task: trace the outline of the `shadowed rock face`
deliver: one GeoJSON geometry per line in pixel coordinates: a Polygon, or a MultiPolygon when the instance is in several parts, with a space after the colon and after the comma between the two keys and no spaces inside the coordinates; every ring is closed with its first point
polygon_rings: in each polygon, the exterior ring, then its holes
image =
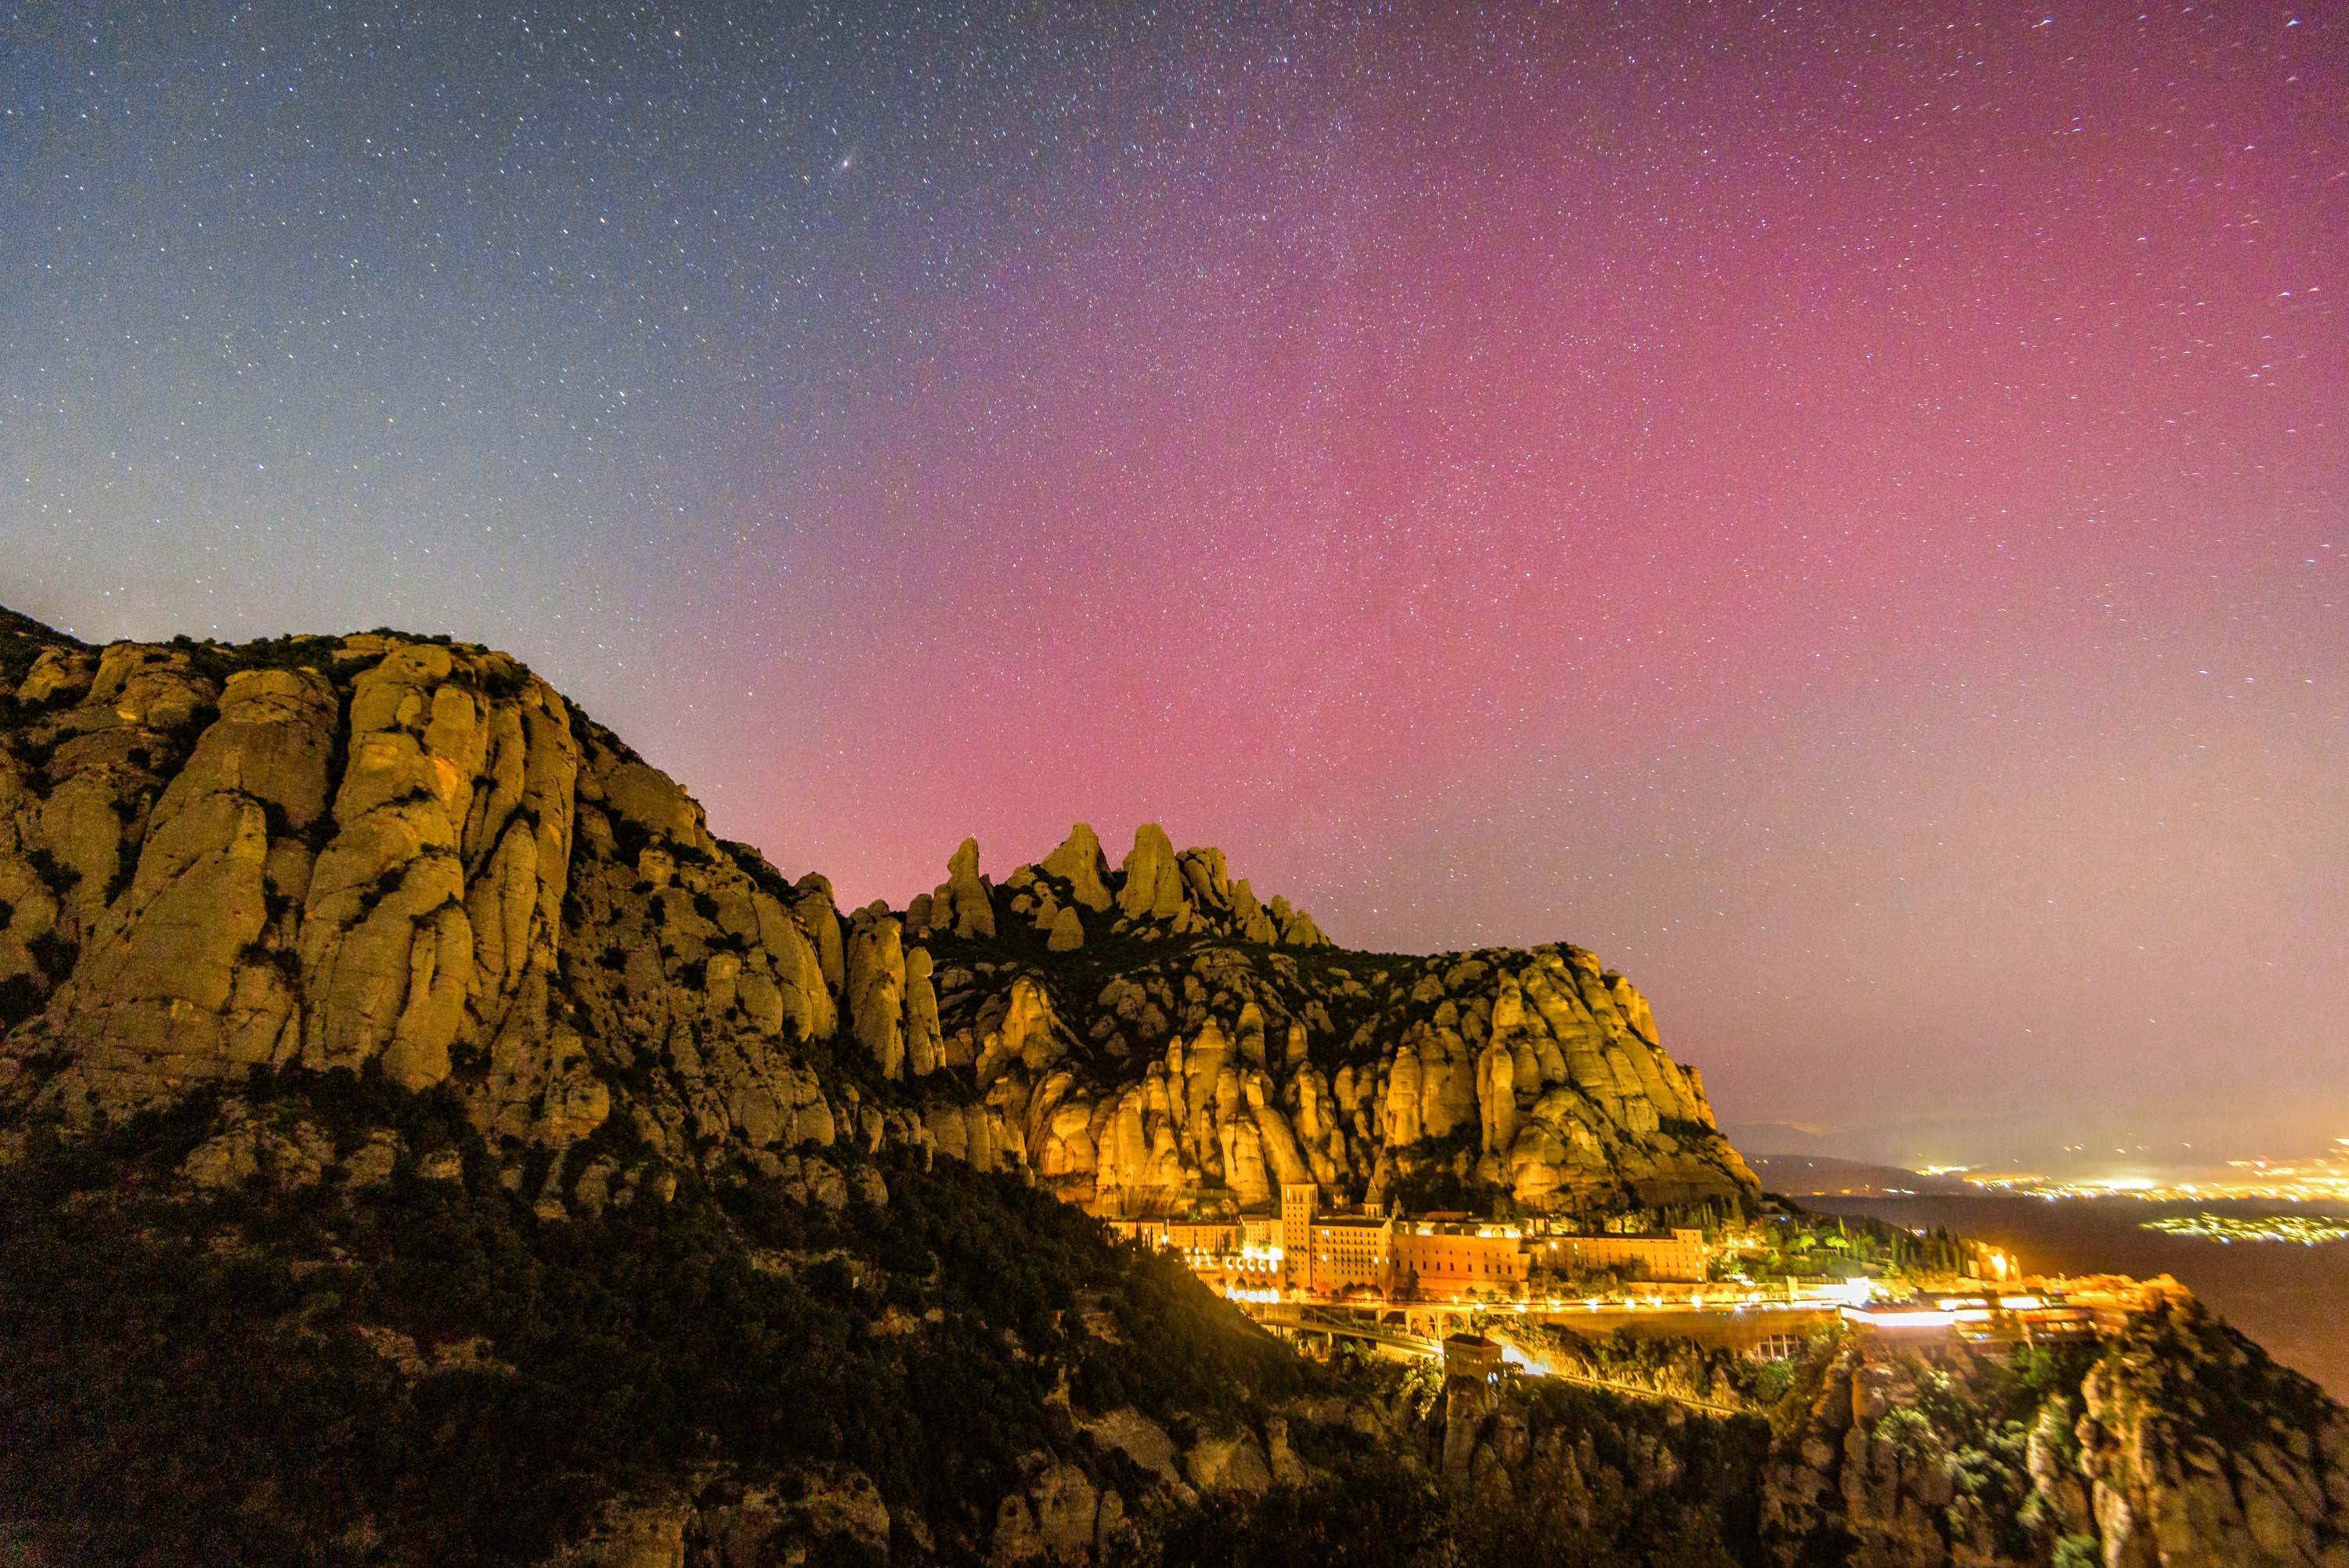
{"type": "Polygon", "coordinates": [[[1991,1361],[1968,1359],[1948,1372],[1849,1344],[1827,1366],[1806,1418],[1785,1427],[1763,1475],[1761,1527],[1774,1563],[1809,1563],[1821,1537],[1848,1537],[1855,1563],[2018,1568],[2052,1562],[2122,1568],[2339,1568],[2349,1563],[2349,1433],[2342,1408],[2183,1295],[2153,1296],[2104,1343],[2078,1385],[2051,1389],[2031,1408],[1985,1414],[1977,1405],[1991,1361]],[[1961,1391],[1972,1381],[1972,1398],[1950,1399],[1952,1379],[1961,1391]]]}
{"type": "Polygon", "coordinates": [[[1675,1355],[1614,1371],[1661,1398],[1606,1410],[1592,1442],[1592,1399],[1555,1379],[1448,1378],[1421,1444],[1447,1489],[1482,1520],[1513,1520],[1584,1542],[1619,1530],[1622,1500],[1699,1481],[1661,1517],[1713,1510],[1753,1553],[1733,1560],[1795,1568],[2336,1568],[2349,1562],[2349,1433],[2342,1408],[2181,1295],[2153,1290],[2101,1339],[2011,1357],[2003,1347],[1944,1346],[1932,1363],[1873,1336],[1833,1336],[1815,1341],[1771,1403],[1750,1401],[1725,1355],[1684,1344],[1675,1355]],[[1728,1414],[1699,1416],[1662,1401],[1692,1398],[1728,1414]]]}
{"type": "Polygon", "coordinates": [[[506,655],[380,634],[248,645],[82,645],[15,618],[0,653],[0,1093],[75,1120],[164,1101],[263,1067],[373,1071],[411,1089],[450,1085],[500,1147],[567,1150],[615,1116],[671,1163],[908,1140],[984,1166],[1023,1167],[1069,1198],[1102,1210],[1264,1205],[1282,1181],[1318,1181],[1333,1200],[1381,1202],[1431,1180],[1542,1211],[1751,1194],[1755,1181],[1714,1128],[1699,1078],[1661,1050],[1649,1006],[1630,983],[1572,946],[1406,958],[1344,953],[1282,897],[1262,902],[1215,849],[1184,849],[1147,824],[1114,872],[1091,828],[995,882],[967,840],[934,892],[842,915],[821,876],[789,882],[754,851],[712,839],[693,799],[506,655]]]}
{"type": "Polygon", "coordinates": [[[2342,1568],[2349,1563],[2349,1416],[2305,1378],[2272,1363],[2262,1351],[2189,1300],[2177,1300],[2132,1319],[2084,1384],[2076,1435],[2095,1528],[2111,1568],[2236,1564],[2251,1568],[2342,1568]]]}

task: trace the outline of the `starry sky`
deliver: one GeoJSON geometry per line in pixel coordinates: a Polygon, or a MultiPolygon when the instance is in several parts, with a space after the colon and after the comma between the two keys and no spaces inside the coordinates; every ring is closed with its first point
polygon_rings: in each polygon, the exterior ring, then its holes
{"type": "Polygon", "coordinates": [[[2049,1164],[2305,1150],[2349,1131],[2349,25],[2336,5],[1288,5],[332,6],[281,3],[0,7],[0,602],[93,638],[407,627],[515,651],[702,798],[715,828],[862,901],[926,890],[966,832],[999,877],[1088,819],[1117,852],[1145,819],[1299,901],[1346,944],[1391,951],[1572,939],[1633,975],[1729,1124],[1800,1123],[1845,1153],[2049,1164]]]}

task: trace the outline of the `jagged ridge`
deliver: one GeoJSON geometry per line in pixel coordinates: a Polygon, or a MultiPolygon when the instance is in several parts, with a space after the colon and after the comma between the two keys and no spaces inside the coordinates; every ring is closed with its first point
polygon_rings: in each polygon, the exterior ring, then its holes
{"type": "MultiPolygon", "coordinates": [[[[1413,958],[1345,954],[1281,897],[1262,902],[1214,850],[1181,850],[1152,824],[1113,872],[1090,827],[995,885],[966,841],[935,892],[842,914],[821,875],[790,881],[750,848],[713,839],[691,797],[507,655],[383,632],[249,645],[84,645],[10,622],[0,764],[0,1074],[9,1096],[82,1122],[271,1066],[375,1070],[409,1089],[451,1084],[483,1132],[510,1151],[574,1150],[615,1117],[662,1161],[701,1167],[741,1156],[794,1181],[838,1140],[933,1148],[986,1169],[1017,1167],[1096,1209],[1260,1206],[1281,1181],[1317,1180],[1336,1198],[1380,1202],[1428,1191],[1551,1212],[1751,1195],[1754,1179],[1714,1129],[1699,1078],[1661,1051],[1648,1005],[1629,983],[1571,946],[1413,958]]],[[[600,1153],[540,1162],[549,1210],[632,1178],[600,1153]]]]}
{"type": "Polygon", "coordinates": [[[967,842],[937,892],[840,916],[828,886],[712,838],[689,797],[503,655],[396,635],[92,649],[10,618],[0,628],[0,1200],[12,1204],[10,1405],[47,1425],[11,1473],[28,1504],[0,1536],[58,1561],[91,1543],[118,1453],[197,1453],[98,1554],[148,1554],[214,1461],[245,1467],[222,1512],[328,1561],[363,1556],[378,1522],[411,1546],[440,1530],[443,1506],[353,1435],[387,1430],[479,1494],[473,1463],[516,1462],[536,1523],[509,1539],[505,1499],[457,1511],[467,1539],[525,1557],[585,1527],[564,1562],[740,1562],[828,1542],[859,1559],[1093,1562],[1116,1552],[1291,1562],[1333,1538],[1423,1562],[1506,1561],[1596,1540],[1703,1561],[2179,1564],[2349,1564],[2349,1446],[2339,1408],[2185,1303],[2130,1321],[2086,1371],[2023,1385],[2023,1362],[1938,1370],[1828,1345],[1761,1432],[1460,1379],[1437,1401],[1390,1380],[1306,1398],[1288,1361],[1173,1267],[1050,1225],[1064,1211],[959,1166],[1015,1170],[1092,1206],[1249,1204],[1299,1171],[1346,1197],[1458,1190],[1557,1208],[1744,1193],[1752,1178],[1713,1127],[1698,1078],[1666,1057],[1638,991],[1571,946],[1413,958],[1342,952],[1305,916],[1148,829],[1114,874],[1090,830],[993,885],[967,842]],[[781,1419],[729,1382],[742,1345],[696,1340],[707,1305],[677,1300],[654,1317],[647,1387],[676,1371],[728,1408],[717,1459],[704,1410],[662,1411],[660,1461],[638,1473],[577,1453],[562,1478],[531,1473],[542,1453],[457,1448],[439,1401],[466,1388],[552,1454],[574,1409],[609,1421],[588,1317],[474,1319],[506,1284],[572,1303],[609,1274],[657,1292],[671,1268],[721,1277],[729,1323],[818,1400],[879,1387],[916,1402],[979,1381],[1002,1452],[827,1426],[821,1408],[781,1419]],[[140,1429],[157,1387],[189,1386],[208,1421],[251,1390],[296,1387],[316,1442],[273,1447],[265,1431],[140,1429]],[[47,1135],[160,1104],[179,1119],[115,1133],[115,1165],[73,1158],[47,1135]],[[1205,1400],[1168,1390],[1174,1367],[1204,1355],[1223,1369],[1205,1400]],[[819,1354],[799,1318],[849,1309],[862,1326],[819,1354]],[[193,1279],[207,1335],[173,1343],[193,1279]],[[472,1295],[440,1302],[444,1250],[472,1295]]]}

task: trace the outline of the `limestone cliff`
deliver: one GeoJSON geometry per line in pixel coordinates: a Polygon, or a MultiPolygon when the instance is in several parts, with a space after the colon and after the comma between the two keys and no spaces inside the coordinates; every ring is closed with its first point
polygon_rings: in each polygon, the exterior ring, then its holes
{"type": "Polygon", "coordinates": [[[1825,1341],[1770,1398],[1750,1366],[1693,1408],[1545,1385],[1306,1367],[1164,1257],[1120,1247],[1035,1186],[1103,1211],[1255,1207],[1304,1180],[1335,1200],[1591,1210],[1747,1195],[1754,1183],[1631,984],[1572,946],[1405,957],[1340,950],[1300,912],[1147,826],[1115,869],[1090,828],[996,882],[968,841],[907,909],[838,910],[829,883],[713,837],[688,795],[506,655],[396,634],[93,648],[0,612],[0,1396],[26,1439],[0,1448],[1,1539],[12,1562],[150,1561],[193,1519],[249,1543],[244,1561],[545,1561],[574,1563],[1238,1561],[1526,1562],[1612,1551],[1637,1560],[2036,1568],[2349,1568],[2349,1429],[2338,1408],[2187,1302],[2157,1302],[2097,1345],[2010,1357],[1955,1350],[1943,1367],[1825,1341]]]}
{"type": "MultiPolygon", "coordinates": [[[[268,1068],[366,1070],[413,1090],[449,1084],[499,1147],[564,1153],[616,1116],[663,1161],[698,1166],[739,1156],[771,1167],[835,1143],[914,1142],[982,1167],[1024,1168],[1061,1194],[1102,1210],[1261,1207],[1283,1181],[1317,1181],[1332,1199],[1599,1209],[1752,1193],[1754,1179],[1716,1130],[1697,1074],[1663,1052],[1645,998],[1588,954],[1568,946],[1406,958],[1343,953],[1299,910],[1231,876],[1220,851],[1183,849],[1148,824],[1114,871],[1091,828],[995,882],[966,840],[934,892],[843,914],[821,876],[789,881],[755,851],[713,838],[688,795],[508,655],[382,633],[229,646],[187,642],[91,647],[12,617],[0,650],[0,1095],[82,1123],[268,1068]]],[[[581,1172],[542,1167],[554,1208],[581,1172]]]]}
{"type": "Polygon", "coordinates": [[[2108,1568],[2188,1568],[2203,1563],[2260,1568],[2349,1568],[2349,1415],[2305,1378],[2274,1364],[2260,1348],[2189,1301],[2178,1298],[2132,1319],[2084,1382],[2075,1432],[2079,1470],[2087,1482],[2088,1512],[2108,1568]]]}
{"type": "MultiPolygon", "coordinates": [[[[1039,866],[1021,866],[1006,880],[1008,930],[1032,915],[1050,932],[1087,920],[1106,929],[1079,944],[936,944],[938,1005],[948,1067],[972,1066],[976,1088],[1040,1178],[1064,1194],[1108,1212],[1268,1202],[1282,1182],[1313,1181],[1335,1198],[1377,1202],[1440,1192],[1479,1206],[1505,1195],[1526,1211],[1616,1208],[1751,1193],[1754,1178],[1715,1130],[1699,1076],[1661,1051],[1645,999],[1587,953],[1568,946],[1414,957],[1352,955],[1332,947],[1280,901],[1259,907],[1206,851],[1185,851],[1200,876],[1158,883],[1175,913],[1216,933],[1186,942],[1134,942],[1119,929],[1140,899],[1092,914],[1073,887],[1039,866]],[[1276,936],[1268,942],[1231,934],[1231,925],[1276,936]]],[[[1132,861],[1160,864],[1147,828],[1132,861]]],[[[1056,857],[1091,839],[1081,826],[1056,857]]]]}
{"type": "Polygon", "coordinates": [[[1775,1561],[1789,1567],[1812,1561],[1821,1539],[1845,1540],[1858,1568],[2349,1568],[2349,1417],[2306,1379],[2284,1369],[2188,1296],[2154,1295],[2099,1345],[2060,1353],[2039,1374],[2061,1374],[2066,1354],[2088,1358],[2084,1374],[2033,1385],[2031,1372],[1988,1351],[1938,1367],[1855,1341],[1832,1357],[1798,1420],[1785,1424],[1764,1474],[1760,1532],[1775,1561]]]}

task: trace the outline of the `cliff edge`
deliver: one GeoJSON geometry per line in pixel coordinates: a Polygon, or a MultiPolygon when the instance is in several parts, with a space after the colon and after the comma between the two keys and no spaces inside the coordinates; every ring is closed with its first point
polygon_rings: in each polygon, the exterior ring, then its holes
{"type": "MultiPolygon", "coordinates": [[[[1582,1212],[1754,1196],[1755,1180],[1715,1128],[1698,1074],[1663,1051],[1650,1006],[1630,983],[1573,946],[1406,957],[1347,953],[1281,896],[1261,900],[1216,850],[1182,849],[1150,824],[1114,869],[1090,827],[996,883],[966,841],[934,892],[843,913],[822,875],[786,876],[752,848],[714,839],[691,796],[511,657],[475,646],[382,633],[239,645],[121,643],[96,648],[11,616],[0,651],[0,1096],[76,1126],[175,1100],[203,1083],[231,1089],[255,1070],[351,1068],[413,1091],[449,1086],[483,1135],[560,1210],[597,1160],[591,1191],[638,1178],[603,1150],[574,1156],[613,1121],[657,1161],[703,1169],[741,1156],[770,1167],[834,1145],[914,1144],[987,1169],[1015,1169],[1099,1212],[1261,1208],[1283,1182],[1317,1181],[1334,1200],[1582,1212]]],[[[231,1125],[227,1168],[244,1169],[258,1133],[231,1125]]]]}

